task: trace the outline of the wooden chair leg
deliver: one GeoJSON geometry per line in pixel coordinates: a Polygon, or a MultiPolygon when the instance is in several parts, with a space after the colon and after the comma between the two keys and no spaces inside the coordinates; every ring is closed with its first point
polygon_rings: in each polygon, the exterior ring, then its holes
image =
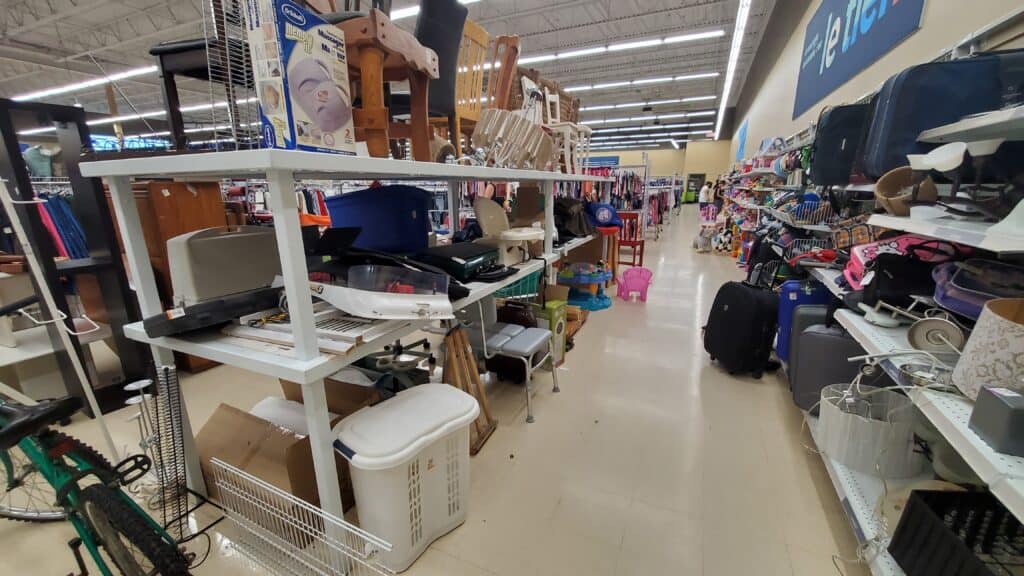
{"type": "Polygon", "coordinates": [[[362,107],[354,111],[354,118],[357,125],[362,128],[365,134],[368,152],[372,157],[384,158],[388,157],[388,111],[384,104],[383,66],[385,54],[381,49],[370,46],[359,49],[360,82],[362,103],[362,107]]]}
{"type": "Polygon", "coordinates": [[[456,151],[461,151],[461,128],[459,114],[451,114],[448,118],[448,137],[456,151]]]}
{"type": "Polygon", "coordinates": [[[430,144],[432,133],[429,121],[428,94],[427,90],[429,79],[424,73],[411,73],[409,77],[411,108],[410,121],[411,133],[412,155],[415,160],[428,162],[432,160],[430,150],[430,144]]]}

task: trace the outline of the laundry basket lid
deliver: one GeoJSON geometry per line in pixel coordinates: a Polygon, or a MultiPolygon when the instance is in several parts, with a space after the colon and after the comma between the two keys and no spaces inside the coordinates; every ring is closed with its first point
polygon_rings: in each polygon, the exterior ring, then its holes
{"type": "Polygon", "coordinates": [[[376,405],[364,408],[344,419],[333,430],[336,439],[333,446],[355,466],[362,469],[376,470],[389,468],[402,464],[430,444],[473,421],[479,413],[479,405],[474,397],[448,384],[423,384],[398,393],[396,396],[376,405]]]}

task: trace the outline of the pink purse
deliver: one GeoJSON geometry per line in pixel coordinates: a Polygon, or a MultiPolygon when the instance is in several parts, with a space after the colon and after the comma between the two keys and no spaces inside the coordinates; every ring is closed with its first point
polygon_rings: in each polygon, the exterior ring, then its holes
{"type": "Polygon", "coordinates": [[[944,262],[957,253],[957,249],[947,242],[913,234],[906,234],[895,237],[855,246],[851,250],[851,257],[844,270],[844,276],[854,290],[862,289],[862,282],[868,266],[878,255],[887,253],[892,254],[905,255],[909,246],[922,244],[937,245],[939,252],[920,252],[918,255],[921,260],[932,262],[944,262]]]}

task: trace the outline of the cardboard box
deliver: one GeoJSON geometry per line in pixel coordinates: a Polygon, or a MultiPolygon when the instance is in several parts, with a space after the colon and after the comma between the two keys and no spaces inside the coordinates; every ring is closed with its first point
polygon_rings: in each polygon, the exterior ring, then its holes
{"type": "Polygon", "coordinates": [[[356,152],[347,59],[343,31],[289,0],[244,0],[248,42],[253,70],[253,79],[259,101],[261,128],[264,147],[313,151],[352,155],[356,152]]]}
{"type": "Polygon", "coordinates": [[[544,296],[544,301],[545,303],[553,301],[563,301],[567,302],[569,298],[570,287],[565,285],[549,285],[545,287],[544,296]]]}
{"type": "MultiPolygon", "coordinates": [[[[208,492],[212,498],[217,499],[218,493],[210,467],[210,459],[216,457],[318,507],[319,500],[309,438],[280,427],[249,413],[226,404],[220,404],[195,439],[208,492]]],[[[343,504],[346,510],[354,505],[354,495],[347,462],[340,454],[335,454],[343,504]]],[[[341,419],[337,417],[331,426],[341,419]]]]}
{"type": "MultiPolygon", "coordinates": [[[[358,385],[328,378],[325,382],[326,403],[329,412],[343,418],[355,412],[364,407],[372,405],[380,400],[379,392],[375,388],[358,385]]],[[[280,380],[284,398],[290,400],[301,403],[303,402],[302,388],[300,384],[284,380],[280,380]]]]}

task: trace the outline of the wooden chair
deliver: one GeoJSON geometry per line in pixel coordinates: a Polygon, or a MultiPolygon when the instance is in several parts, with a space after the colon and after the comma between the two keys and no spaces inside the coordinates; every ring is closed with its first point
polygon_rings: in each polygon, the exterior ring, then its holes
{"type": "Polygon", "coordinates": [[[520,47],[520,40],[518,36],[511,36],[503,35],[496,38],[492,54],[491,63],[487,84],[486,107],[507,110],[511,110],[511,98],[515,80],[517,76],[517,69],[520,47]]]}
{"type": "Polygon", "coordinates": [[[448,118],[431,118],[431,124],[440,125],[454,132],[448,134],[450,140],[457,150],[463,149],[460,140],[462,133],[466,135],[467,144],[473,128],[479,120],[481,111],[484,106],[484,74],[489,42],[489,35],[483,27],[472,21],[467,19],[464,25],[458,56],[455,84],[455,104],[454,117],[449,126],[448,118]]]}
{"type": "Polygon", "coordinates": [[[618,264],[627,264],[631,266],[643,266],[645,243],[643,235],[643,227],[640,218],[642,213],[636,212],[618,212],[623,224],[619,234],[619,240],[618,245],[620,249],[619,255],[618,264]],[[623,259],[621,250],[624,246],[630,248],[630,260],[623,259]]]}
{"type": "Polygon", "coordinates": [[[368,16],[349,19],[337,24],[344,32],[351,81],[359,80],[361,104],[353,112],[357,139],[366,141],[369,154],[374,157],[387,157],[389,152],[389,138],[411,139],[414,159],[429,162],[431,133],[428,111],[428,84],[430,80],[439,78],[438,55],[432,50],[423,46],[413,35],[399,28],[380,10],[373,9],[368,16]],[[406,124],[392,123],[389,110],[385,103],[384,83],[408,80],[410,87],[410,122],[406,124]]]}

